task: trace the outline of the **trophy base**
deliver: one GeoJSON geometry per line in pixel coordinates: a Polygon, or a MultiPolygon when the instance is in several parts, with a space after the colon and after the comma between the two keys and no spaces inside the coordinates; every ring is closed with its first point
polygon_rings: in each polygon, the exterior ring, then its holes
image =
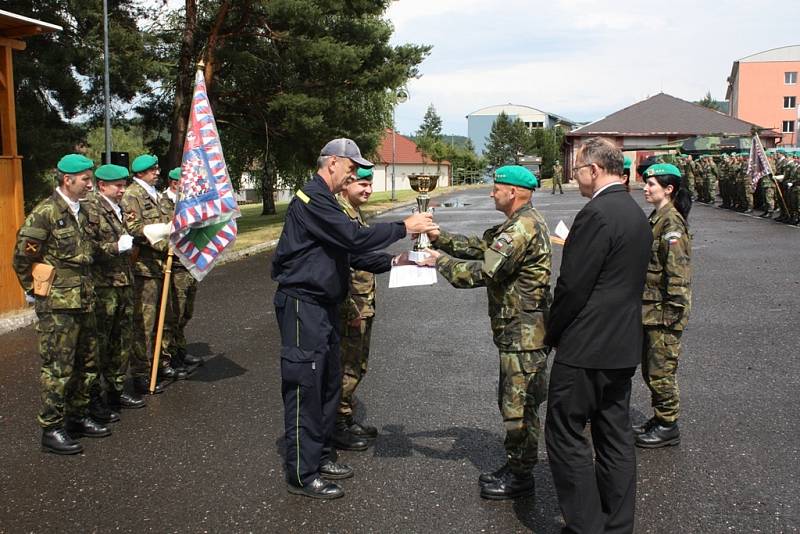
{"type": "Polygon", "coordinates": [[[413,250],[408,252],[408,256],[409,260],[415,262],[419,262],[423,261],[429,257],[429,253],[424,250],[413,250]]]}

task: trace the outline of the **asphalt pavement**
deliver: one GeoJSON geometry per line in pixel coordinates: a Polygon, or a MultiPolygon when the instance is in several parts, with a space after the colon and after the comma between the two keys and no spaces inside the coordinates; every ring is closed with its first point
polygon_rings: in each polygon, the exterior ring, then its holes
{"type": "MultiPolygon", "coordinates": [[[[189,380],[171,384],[163,395],[149,397],[146,409],[126,411],[109,439],[82,439],[86,452],[76,457],[61,457],[40,452],[37,424],[39,363],[33,326],[0,338],[0,532],[384,532],[559,532],[560,513],[542,441],[535,497],[497,503],[479,498],[477,474],[503,464],[503,428],[496,401],[498,363],[489,328],[485,290],[455,290],[441,278],[435,287],[388,289],[388,275],[379,275],[378,303],[369,372],[359,389],[356,417],[376,425],[381,433],[368,452],[341,452],[341,460],[355,467],[356,477],[344,481],[345,498],[323,503],[286,493],[281,458],[283,424],[279,374],[279,337],[271,301],[276,287],[269,277],[270,252],[216,268],[200,285],[195,317],[188,326],[189,349],[207,360],[189,380]]],[[[679,372],[682,400],[682,444],[666,449],[638,451],[637,533],[799,532],[800,512],[797,393],[800,389],[800,359],[798,355],[798,248],[800,229],[703,205],[695,205],[690,217],[693,241],[694,301],[679,372]]],[[[476,234],[504,219],[494,208],[486,188],[435,199],[436,218],[446,230],[476,234]]],[[[534,204],[545,216],[552,230],[560,219],[569,225],[585,200],[573,189],[563,195],[535,194],[534,204]]],[[[634,379],[633,418],[649,417],[649,397],[638,375],[634,379]]],[[[405,208],[373,220],[391,220],[405,216],[405,208]]],[[[555,247],[553,282],[559,269],[560,247],[555,247]]],[[[391,252],[410,248],[409,240],[392,245],[391,252]]],[[[639,190],[633,194],[646,209],[639,190]]]]}

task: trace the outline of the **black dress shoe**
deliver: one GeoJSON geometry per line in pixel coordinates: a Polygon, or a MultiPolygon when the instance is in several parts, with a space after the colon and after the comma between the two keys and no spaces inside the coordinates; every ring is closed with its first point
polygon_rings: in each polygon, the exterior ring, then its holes
{"type": "MultiPolygon", "coordinates": [[[[149,378],[143,377],[133,377],[133,386],[136,393],[142,394],[146,394],[150,393],[149,388],[149,378]]],[[[164,392],[164,386],[160,383],[157,382],[154,389],[153,394],[159,394],[164,392]]]]}
{"type": "Polygon", "coordinates": [[[78,441],[73,439],[62,427],[54,427],[56,428],[44,429],[41,442],[43,451],[64,455],[69,455],[81,453],[83,451],[83,447],[78,441]]]}
{"type": "Polygon", "coordinates": [[[319,467],[319,471],[323,478],[332,480],[345,479],[353,476],[353,469],[347,465],[328,460],[319,467]]]}
{"type": "Polygon", "coordinates": [[[101,397],[96,397],[90,402],[89,409],[89,416],[96,421],[102,423],[114,423],[120,421],[120,414],[113,410],[103,401],[101,397]]]}
{"type": "Polygon", "coordinates": [[[486,499],[495,500],[499,500],[512,499],[533,494],[535,491],[535,481],[532,474],[524,475],[516,474],[510,470],[494,483],[486,485],[481,488],[480,496],[486,499]]]}
{"type": "Polygon", "coordinates": [[[373,439],[377,437],[378,431],[376,427],[362,423],[358,423],[351,419],[349,419],[345,424],[347,431],[356,436],[368,439],[373,439]]]}
{"type": "Polygon", "coordinates": [[[510,471],[510,467],[508,463],[506,463],[500,468],[493,472],[488,472],[482,473],[479,477],[479,485],[482,486],[493,484],[499,481],[504,475],[510,471]]]}
{"type": "Polygon", "coordinates": [[[163,366],[159,369],[158,374],[159,377],[164,378],[176,380],[181,380],[185,379],[189,375],[184,367],[174,367],[168,364],[168,365],[163,366]]]}
{"type": "Polygon", "coordinates": [[[341,426],[337,426],[331,438],[331,445],[340,450],[359,451],[367,450],[369,446],[369,442],[362,437],[357,436],[353,434],[345,427],[341,426]]]}
{"type": "Polygon", "coordinates": [[[632,429],[635,435],[639,435],[649,431],[651,427],[657,423],[655,417],[651,417],[651,418],[639,424],[632,425],[632,429]]]}
{"type": "Polygon", "coordinates": [[[764,218],[771,218],[773,214],[773,212],[771,211],[766,211],[759,216],[759,217],[764,218]]]}
{"type": "Polygon", "coordinates": [[[334,482],[330,482],[318,477],[308,484],[301,487],[292,484],[288,484],[287,488],[290,493],[318,499],[335,499],[344,496],[344,490],[334,482]]]}
{"type": "Polygon", "coordinates": [[[131,394],[124,392],[120,393],[114,392],[108,392],[108,403],[109,407],[116,410],[125,409],[138,409],[146,406],[146,402],[143,397],[137,394],[131,394]]]}
{"type": "Polygon", "coordinates": [[[184,364],[190,366],[194,366],[202,364],[204,360],[200,357],[185,352],[180,354],[184,364]]]}
{"type": "Polygon", "coordinates": [[[88,416],[85,416],[80,418],[74,418],[68,419],[66,429],[70,436],[99,438],[111,435],[111,430],[102,424],[97,422],[88,416]]]}
{"type": "Polygon", "coordinates": [[[680,444],[680,434],[677,422],[670,425],[664,425],[659,422],[654,423],[647,432],[636,436],[635,445],[642,448],[657,448],[676,445],[680,444]]]}

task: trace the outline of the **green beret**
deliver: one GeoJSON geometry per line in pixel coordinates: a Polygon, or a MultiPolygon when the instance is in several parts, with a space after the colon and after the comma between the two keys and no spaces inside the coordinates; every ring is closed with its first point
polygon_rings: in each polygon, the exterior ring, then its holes
{"type": "Polygon", "coordinates": [[[623,169],[630,169],[632,165],[632,160],[630,157],[626,156],[625,155],[623,165],[623,169]]]}
{"type": "Polygon", "coordinates": [[[126,167],[113,164],[106,164],[97,168],[95,172],[95,176],[98,180],[105,181],[116,181],[125,179],[130,175],[126,167]]]}
{"type": "Polygon", "coordinates": [[[373,177],[373,168],[367,168],[359,167],[356,173],[356,181],[365,180],[372,181],[373,177]]]}
{"type": "Polygon", "coordinates": [[[132,164],[131,169],[134,173],[143,172],[158,164],[158,158],[155,156],[146,154],[138,156],[134,159],[132,164]]]}
{"type": "Polygon", "coordinates": [[[496,169],[494,176],[495,183],[518,186],[532,190],[538,187],[539,183],[537,178],[531,171],[524,167],[516,165],[508,165],[496,169]]]}
{"type": "Polygon", "coordinates": [[[90,159],[80,154],[69,154],[62,157],[59,161],[57,165],[58,170],[68,174],[79,173],[90,169],[94,167],[94,162],[90,159]]]}
{"type": "Polygon", "coordinates": [[[663,175],[671,175],[681,179],[681,174],[677,167],[671,164],[661,163],[660,163],[649,166],[643,175],[646,178],[663,175]]]}
{"type": "Polygon", "coordinates": [[[181,176],[181,167],[176,167],[169,172],[168,176],[170,180],[180,180],[181,176]]]}

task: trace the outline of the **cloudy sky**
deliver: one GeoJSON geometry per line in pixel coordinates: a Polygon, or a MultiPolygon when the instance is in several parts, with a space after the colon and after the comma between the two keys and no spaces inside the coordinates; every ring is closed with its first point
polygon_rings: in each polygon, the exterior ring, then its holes
{"type": "Polygon", "coordinates": [[[445,133],[467,135],[466,114],[490,105],[509,103],[527,105],[579,121],[592,121],[662,91],[686,100],[699,100],[710,90],[714,98],[723,99],[727,88],[726,79],[735,60],[771,48],[800,44],[800,3],[796,1],[683,1],[658,2],[625,0],[603,1],[579,0],[499,0],[395,0],[387,13],[395,28],[393,43],[416,43],[434,45],[430,56],[421,66],[422,77],[408,83],[412,100],[398,106],[396,113],[398,130],[408,134],[417,129],[427,106],[432,103],[443,119],[445,133]]]}

